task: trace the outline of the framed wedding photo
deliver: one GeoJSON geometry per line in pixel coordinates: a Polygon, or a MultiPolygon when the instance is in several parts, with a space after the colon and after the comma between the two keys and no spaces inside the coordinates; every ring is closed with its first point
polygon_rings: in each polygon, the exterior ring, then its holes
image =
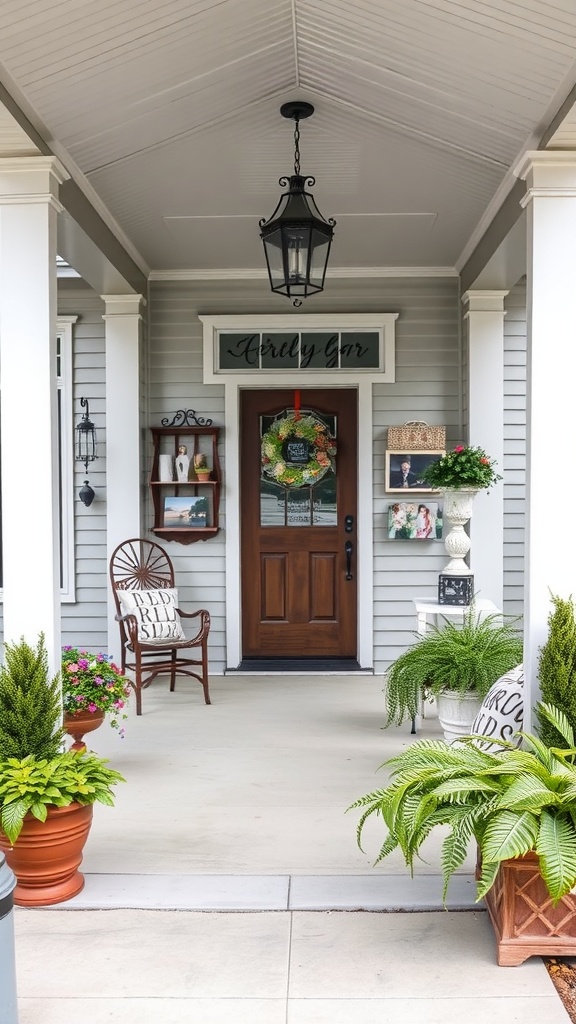
{"type": "Polygon", "coordinates": [[[403,451],[387,450],[385,454],[385,490],[390,493],[400,493],[404,494],[408,491],[420,493],[431,493],[436,491],[423,481],[423,474],[425,470],[431,463],[439,461],[445,454],[445,450],[429,450],[403,451]]]}

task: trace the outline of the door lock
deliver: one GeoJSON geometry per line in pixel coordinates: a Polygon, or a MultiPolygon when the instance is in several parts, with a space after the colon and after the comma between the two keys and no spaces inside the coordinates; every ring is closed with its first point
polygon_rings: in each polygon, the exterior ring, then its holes
{"type": "Polygon", "coordinates": [[[354,520],[354,516],[350,515],[346,515],[344,519],[344,531],[348,533],[353,532],[354,520]]]}

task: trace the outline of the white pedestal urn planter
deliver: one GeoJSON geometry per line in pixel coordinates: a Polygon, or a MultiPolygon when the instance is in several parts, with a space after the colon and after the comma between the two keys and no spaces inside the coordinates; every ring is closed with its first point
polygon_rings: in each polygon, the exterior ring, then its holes
{"type": "Polygon", "coordinates": [[[446,743],[451,744],[463,736],[471,735],[472,726],[480,709],[482,702],[478,694],[472,691],[468,693],[461,693],[454,691],[446,690],[437,696],[438,720],[443,730],[446,743]]]}
{"type": "Polygon", "coordinates": [[[471,570],[464,560],[471,547],[471,541],[464,528],[472,516],[473,508],[473,500],[479,489],[464,487],[444,490],[443,515],[450,525],[450,529],[445,539],[445,548],[451,559],[442,570],[442,574],[461,576],[472,575],[471,570]]]}

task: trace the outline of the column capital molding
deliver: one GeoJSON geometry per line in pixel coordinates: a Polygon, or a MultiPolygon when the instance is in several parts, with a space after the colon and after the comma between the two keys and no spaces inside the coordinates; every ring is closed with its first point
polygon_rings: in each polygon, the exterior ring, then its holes
{"type": "Polygon", "coordinates": [[[142,319],[143,313],[143,309],[146,305],[146,300],[143,296],[138,294],[110,295],[100,295],[105,304],[106,311],[103,315],[104,320],[120,318],[129,318],[142,319]]]}
{"type": "Polygon", "coordinates": [[[59,186],[71,176],[57,157],[41,156],[31,156],[29,157],[0,157],[0,205],[19,205],[45,203],[61,213],[64,208],[58,199],[59,186]]]}
{"type": "Polygon", "coordinates": [[[536,151],[527,151],[513,168],[513,172],[516,177],[527,182],[527,192],[519,204],[525,208],[534,198],[571,198],[576,197],[576,151],[570,150],[538,150],[536,151]]]}
{"type": "Polygon", "coordinates": [[[505,297],[509,294],[509,290],[469,290],[462,295],[461,300],[467,308],[464,314],[464,318],[468,318],[471,313],[482,312],[492,313],[497,312],[505,315],[504,304],[505,297]]]}

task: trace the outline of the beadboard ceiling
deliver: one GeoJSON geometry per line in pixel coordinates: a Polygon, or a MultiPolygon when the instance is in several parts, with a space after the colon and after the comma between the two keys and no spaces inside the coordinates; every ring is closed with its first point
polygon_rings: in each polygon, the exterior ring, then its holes
{"type": "MultiPolygon", "coordinates": [[[[322,213],[337,220],[331,268],[453,268],[468,255],[511,183],[510,170],[523,150],[536,147],[576,82],[576,0],[97,0],[1,0],[0,81],[48,145],[63,161],[142,265],[153,270],[208,271],[264,267],[257,220],[271,213],[280,193],[278,176],[291,172],[293,163],[292,125],[279,116],[279,106],[288,99],[303,98],[315,104],[316,114],[301,126],[302,171],[316,176],[315,198],[322,213]]],[[[0,116],[0,152],[27,151],[12,121],[0,116]]],[[[574,117],[568,130],[555,136],[564,147],[574,135],[574,117]]]]}

